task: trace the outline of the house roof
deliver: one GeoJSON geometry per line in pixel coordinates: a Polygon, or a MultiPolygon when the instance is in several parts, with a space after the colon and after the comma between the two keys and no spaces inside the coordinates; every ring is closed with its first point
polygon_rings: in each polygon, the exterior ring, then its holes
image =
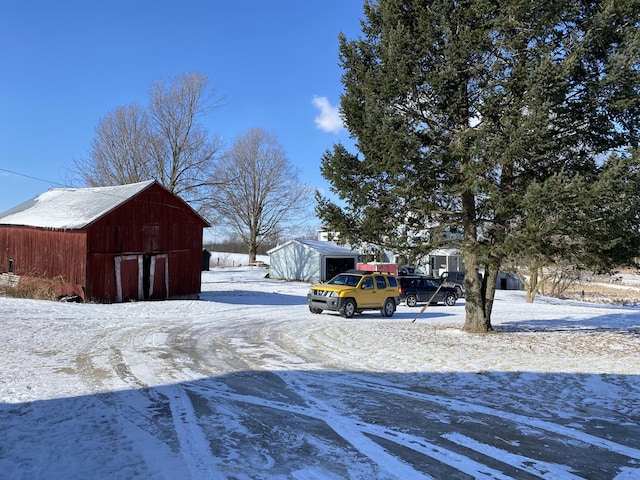
{"type": "Polygon", "coordinates": [[[59,188],[51,189],[4,212],[0,213],[0,224],[60,229],[82,229],[155,183],[153,180],[142,182],[118,186],[85,188],[59,188]]]}
{"type": "Polygon", "coordinates": [[[430,255],[435,256],[457,256],[461,255],[461,250],[457,248],[440,248],[442,249],[437,249],[430,252],[430,255]]]}
{"type": "Polygon", "coordinates": [[[338,246],[337,244],[328,241],[308,240],[291,240],[283,244],[275,247],[266,253],[270,254],[292,243],[298,243],[316,251],[323,255],[350,256],[359,255],[359,252],[353,250],[347,247],[338,246]]]}

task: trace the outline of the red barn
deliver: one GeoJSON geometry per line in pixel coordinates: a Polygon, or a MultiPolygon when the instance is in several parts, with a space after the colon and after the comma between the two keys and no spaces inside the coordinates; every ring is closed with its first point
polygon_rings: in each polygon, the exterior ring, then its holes
{"type": "Polygon", "coordinates": [[[200,292],[203,228],[209,224],[181,199],[153,180],[134,184],[109,187],[52,189],[7,211],[0,214],[0,273],[9,273],[23,278],[54,279],[59,294],[78,294],[84,299],[103,302],[176,298],[197,298],[200,292]]]}

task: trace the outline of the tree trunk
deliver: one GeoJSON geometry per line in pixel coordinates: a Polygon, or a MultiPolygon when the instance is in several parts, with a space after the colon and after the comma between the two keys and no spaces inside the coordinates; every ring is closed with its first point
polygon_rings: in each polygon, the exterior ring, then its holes
{"type": "Polygon", "coordinates": [[[473,193],[467,192],[462,194],[463,248],[463,257],[466,271],[465,278],[465,310],[466,316],[463,330],[472,333],[486,333],[492,330],[490,318],[495,290],[495,274],[488,270],[481,280],[479,270],[482,262],[480,257],[482,249],[478,243],[477,236],[475,201],[473,193]],[[488,286],[492,276],[493,278],[493,286],[488,286]]]}
{"type": "Polygon", "coordinates": [[[538,280],[538,268],[533,269],[533,267],[530,271],[530,278],[529,283],[526,290],[526,303],[533,303],[539,287],[538,280]]]}
{"type": "Polygon", "coordinates": [[[252,227],[249,232],[249,236],[247,244],[248,250],[248,255],[249,257],[248,261],[250,265],[256,262],[257,244],[257,235],[255,227],[252,227]]]}
{"type": "Polygon", "coordinates": [[[486,333],[493,330],[490,319],[495,291],[495,275],[487,271],[481,280],[480,276],[478,263],[473,253],[469,254],[465,254],[465,266],[466,270],[465,281],[465,310],[466,316],[463,330],[470,333],[486,333]],[[470,257],[474,257],[470,262],[470,257]]]}
{"type": "Polygon", "coordinates": [[[483,280],[485,315],[487,319],[487,331],[493,330],[490,320],[492,315],[492,308],[494,304],[495,294],[497,287],[497,282],[501,264],[501,260],[494,258],[490,264],[485,266],[485,274],[483,280]]]}

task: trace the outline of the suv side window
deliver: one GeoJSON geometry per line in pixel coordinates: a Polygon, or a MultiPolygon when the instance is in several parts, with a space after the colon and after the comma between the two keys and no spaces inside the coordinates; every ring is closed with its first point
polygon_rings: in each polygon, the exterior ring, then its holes
{"type": "Polygon", "coordinates": [[[363,281],[361,287],[363,289],[372,289],[373,287],[373,282],[371,277],[366,277],[363,281]]]}
{"type": "Polygon", "coordinates": [[[383,289],[387,288],[387,286],[384,277],[380,276],[377,276],[375,277],[376,281],[376,285],[378,289],[383,289]]]}
{"type": "Polygon", "coordinates": [[[397,287],[397,282],[396,278],[392,276],[389,276],[387,277],[388,281],[390,287],[397,287]]]}

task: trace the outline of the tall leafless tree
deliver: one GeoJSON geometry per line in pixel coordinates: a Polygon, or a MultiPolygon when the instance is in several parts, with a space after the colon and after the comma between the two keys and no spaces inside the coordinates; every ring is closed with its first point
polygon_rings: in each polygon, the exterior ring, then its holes
{"type": "Polygon", "coordinates": [[[206,187],[211,181],[214,171],[215,158],[220,148],[220,141],[217,136],[212,135],[200,124],[201,120],[221,106],[224,100],[208,87],[208,76],[193,71],[180,76],[166,83],[162,80],[155,82],[150,89],[148,106],[144,108],[137,105],[118,107],[101,119],[95,131],[96,135],[87,156],[74,162],[75,171],[85,183],[91,186],[105,186],[137,182],[153,178],[172,192],[178,194],[198,209],[202,203],[206,187]]]}
{"type": "Polygon", "coordinates": [[[248,249],[250,263],[254,262],[257,249],[265,239],[294,226],[302,224],[309,214],[309,197],[311,190],[309,186],[300,182],[298,177],[299,172],[289,161],[275,134],[258,128],[248,130],[235,141],[229,152],[222,156],[217,166],[217,183],[212,189],[211,208],[217,215],[217,223],[228,226],[242,238],[248,249]]]}
{"type": "Polygon", "coordinates": [[[76,162],[76,168],[87,185],[91,186],[105,186],[139,182],[152,178],[148,153],[151,140],[149,133],[148,118],[144,109],[137,105],[131,105],[117,108],[101,119],[95,131],[96,135],[92,142],[87,158],[76,162]]]}

